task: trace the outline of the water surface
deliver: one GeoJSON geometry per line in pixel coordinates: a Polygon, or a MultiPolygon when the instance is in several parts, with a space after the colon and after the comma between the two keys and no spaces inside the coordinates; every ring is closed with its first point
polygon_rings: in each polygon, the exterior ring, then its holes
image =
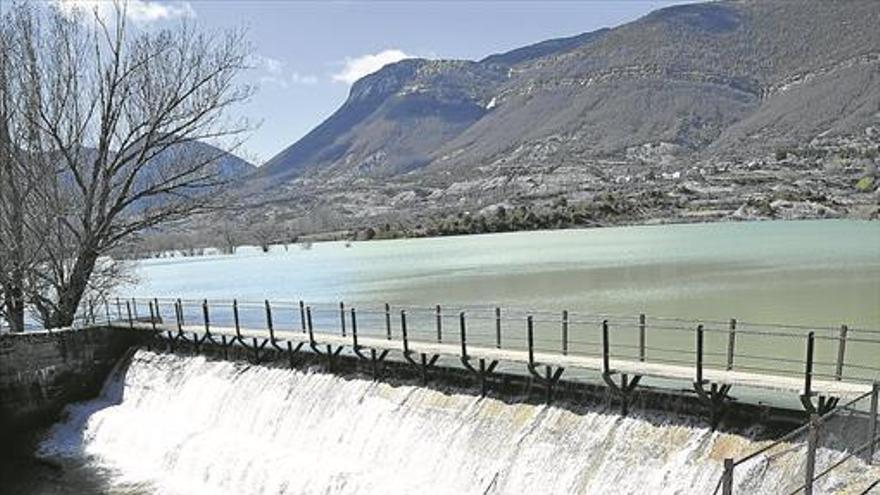
{"type": "Polygon", "coordinates": [[[481,305],[541,310],[562,310],[712,319],[776,322],[830,326],[840,325],[880,327],[880,223],[853,221],[800,221],[648,226],[515,233],[382,241],[317,243],[311,249],[274,247],[268,255],[251,248],[242,248],[237,255],[147,260],[138,264],[139,285],[123,291],[129,295],[152,297],[271,299],[303,299],[310,302],[352,301],[432,306],[436,304],[481,305]]]}

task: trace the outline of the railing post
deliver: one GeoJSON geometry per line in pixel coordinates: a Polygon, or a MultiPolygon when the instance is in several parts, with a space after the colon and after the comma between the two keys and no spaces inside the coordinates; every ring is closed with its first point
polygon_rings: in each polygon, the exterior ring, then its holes
{"type": "Polygon", "coordinates": [[[178,298],[177,303],[179,311],[179,323],[181,327],[185,325],[185,321],[184,310],[182,302],[182,300],[178,298]]]}
{"type": "Polygon", "coordinates": [[[409,353],[408,342],[407,326],[406,317],[406,311],[402,309],[400,313],[401,321],[401,329],[403,344],[404,353],[407,354],[409,353]]]}
{"type": "Polygon", "coordinates": [[[462,359],[467,359],[466,333],[466,329],[465,312],[461,311],[459,316],[460,322],[460,335],[461,355],[462,359]]]}
{"type": "Polygon", "coordinates": [[[873,465],[873,460],[876,450],[878,431],[878,400],[880,400],[880,382],[875,381],[873,385],[870,406],[869,431],[870,435],[870,444],[868,450],[868,456],[867,460],[869,465],[873,465]]]}
{"type": "Polygon", "coordinates": [[[727,353],[727,370],[729,371],[733,370],[734,364],[736,333],[737,321],[735,318],[730,320],[729,325],[729,333],[727,353]]]}
{"type": "Polygon", "coordinates": [[[841,325],[839,332],[838,353],[836,366],[835,379],[838,381],[842,380],[844,363],[845,361],[846,344],[848,329],[847,325],[841,325]]]}
{"type": "Polygon", "coordinates": [[[810,415],[808,437],[808,447],[805,472],[805,480],[804,491],[805,495],[813,495],[813,484],[815,476],[815,465],[818,442],[819,428],[818,414],[814,413],[810,415]]]}
{"type": "Polygon", "coordinates": [[[160,307],[159,303],[157,298],[153,298],[153,303],[155,307],[156,314],[155,315],[157,319],[157,320],[161,321],[162,319],[160,307]]]}
{"type": "Polygon", "coordinates": [[[435,309],[436,313],[436,327],[437,343],[442,343],[442,321],[441,306],[437,304],[435,309]]]}
{"type": "Polygon", "coordinates": [[[359,346],[358,342],[357,333],[357,325],[356,310],[353,306],[351,309],[350,307],[351,319],[352,325],[351,326],[353,345],[354,349],[357,351],[359,346]]]}
{"type": "Polygon", "coordinates": [[[734,472],[735,464],[733,458],[724,458],[724,471],[722,485],[722,495],[733,495],[733,490],[734,472]]]}
{"type": "Polygon", "coordinates": [[[385,303],[385,312],[386,330],[386,334],[387,340],[392,340],[391,320],[390,305],[387,303],[385,303]]]}
{"type": "Polygon", "coordinates": [[[310,344],[314,345],[315,343],[314,337],[312,317],[311,310],[310,306],[306,306],[306,311],[307,327],[309,338],[310,344]]]}
{"type": "Polygon", "coordinates": [[[203,299],[203,315],[205,331],[206,335],[210,335],[210,327],[209,308],[207,299],[203,299]]]}
{"type": "Polygon", "coordinates": [[[266,300],[264,300],[266,319],[267,327],[269,331],[270,337],[270,342],[274,343],[276,341],[274,331],[274,324],[273,319],[270,302],[267,298],[266,300]]]}
{"type": "Polygon", "coordinates": [[[562,319],[562,351],[563,355],[568,355],[568,341],[569,319],[569,315],[567,310],[563,310],[562,319]]]}
{"type": "Polygon", "coordinates": [[[299,306],[301,321],[301,327],[302,333],[306,333],[307,329],[307,327],[305,309],[304,301],[300,300],[299,302],[299,306]]]}
{"type": "Polygon", "coordinates": [[[703,375],[703,364],[704,332],[703,325],[699,324],[696,329],[696,383],[700,384],[704,384],[703,375]]]}
{"type": "Polygon", "coordinates": [[[179,299],[174,302],[176,325],[177,323],[178,334],[182,333],[183,321],[182,312],[180,300],[179,299]]]}
{"type": "Polygon", "coordinates": [[[106,323],[107,321],[108,325],[111,320],[109,305],[109,303],[105,297],[104,300],[104,304],[106,319],[106,323]]]}
{"type": "Polygon", "coordinates": [[[344,301],[339,303],[340,315],[340,321],[341,335],[346,338],[346,317],[344,301]]]}
{"type": "Polygon", "coordinates": [[[609,334],[609,330],[608,319],[602,321],[602,343],[603,365],[603,373],[610,373],[610,351],[609,334]]]}
{"type": "Polygon", "coordinates": [[[501,308],[495,306],[495,349],[501,349],[501,308]]]}
{"type": "Polygon", "coordinates": [[[646,315],[643,313],[639,315],[639,360],[643,363],[646,359],[646,315]]]}
{"type": "Polygon", "coordinates": [[[117,314],[117,318],[118,320],[122,320],[123,319],[121,307],[121,302],[119,297],[116,297],[117,314]]]}
{"type": "Polygon", "coordinates": [[[128,318],[130,328],[133,329],[133,323],[132,310],[131,305],[129,301],[126,301],[126,303],[128,318]]]}
{"type": "Polygon", "coordinates": [[[815,333],[810,331],[807,337],[806,349],[804,385],[804,395],[808,398],[812,396],[812,380],[813,370],[814,348],[815,333]]]}
{"type": "Polygon", "coordinates": [[[150,316],[151,326],[153,331],[157,330],[156,329],[156,319],[154,309],[153,301],[150,301],[149,304],[150,316]]]}
{"type": "Polygon", "coordinates": [[[240,323],[239,312],[238,307],[237,300],[233,299],[233,309],[234,325],[237,339],[241,342],[240,323]]]}
{"type": "Polygon", "coordinates": [[[534,363],[534,336],[533,338],[534,327],[533,316],[528,314],[527,319],[527,334],[528,356],[529,362],[530,364],[534,363]]]}

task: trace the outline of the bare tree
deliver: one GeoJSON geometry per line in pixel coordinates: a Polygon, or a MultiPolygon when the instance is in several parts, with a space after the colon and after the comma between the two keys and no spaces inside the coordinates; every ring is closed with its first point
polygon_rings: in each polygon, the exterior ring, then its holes
{"type": "Polygon", "coordinates": [[[34,60],[36,48],[34,44],[35,25],[31,16],[23,14],[25,7],[21,6],[4,17],[0,30],[0,291],[2,303],[0,314],[6,321],[12,331],[24,331],[29,274],[39,267],[42,261],[42,250],[45,240],[42,234],[48,230],[46,213],[50,205],[51,198],[45,185],[52,181],[56,172],[40,145],[39,128],[36,123],[37,109],[41,102],[40,95],[29,91],[39,78],[35,65],[28,63],[34,60]]]}
{"type": "MultiPolygon", "coordinates": [[[[11,38],[28,40],[12,47],[18,78],[29,77],[28,84],[18,86],[17,101],[25,101],[25,111],[17,113],[35,133],[28,137],[21,162],[29,170],[43,170],[39,162],[52,163],[54,174],[38,173],[42,208],[36,210],[42,220],[33,222],[40,234],[39,263],[12,289],[21,291],[47,327],[70,325],[86,291],[102,289],[94,282],[119,277],[118,268],[105,255],[136,233],[213,209],[220,178],[212,164],[221,154],[193,150],[192,144],[200,140],[223,140],[235,146],[248,124],[227,118],[228,109],[248,98],[251,88],[236,83],[236,77],[246,66],[247,46],[240,31],[214,35],[201,33],[185,22],[170,30],[139,32],[126,26],[125,3],[115,3],[115,17],[103,20],[95,10],[94,15],[71,18],[51,9],[46,14],[24,6],[12,9],[11,38]]],[[[16,155],[17,149],[0,153],[16,155]]]]}
{"type": "Polygon", "coordinates": [[[240,241],[236,227],[229,219],[225,219],[219,222],[220,236],[219,242],[221,253],[231,255],[235,254],[240,241]]]}
{"type": "Polygon", "coordinates": [[[251,230],[251,234],[263,253],[268,253],[270,249],[270,246],[278,240],[278,227],[273,221],[265,220],[255,225],[251,230]]]}

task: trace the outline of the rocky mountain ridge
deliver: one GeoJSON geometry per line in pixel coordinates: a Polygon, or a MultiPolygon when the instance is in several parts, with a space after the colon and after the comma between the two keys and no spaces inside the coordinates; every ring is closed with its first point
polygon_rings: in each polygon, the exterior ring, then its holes
{"type": "Polygon", "coordinates": [[[602,217],[598,222],[853,215],[876,216],[880,108],[880,3],[871,0],[783,1],[725,1],[669,7],[619,27],[541,43],[477,61],[412,59],[393,64],[354,83],[345,105],[310,133],[255,172],[246,186],[260,191],[259,215],[279,222],[298,223],[297,230],[352,228],[369,223],[399,223],[417,227],[432,218],[491,210],[501,204],[544,207],[559,198],[593,203],[610,194],[633,205],[630,212],[602,217]],[[831,148],[818,145],[825,140],[837,141],[831,148]]]}

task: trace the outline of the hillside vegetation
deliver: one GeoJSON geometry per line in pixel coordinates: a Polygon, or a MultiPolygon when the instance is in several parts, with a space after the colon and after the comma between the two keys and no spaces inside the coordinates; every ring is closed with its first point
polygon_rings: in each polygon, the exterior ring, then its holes
{"type": "Polygon", "coordinates": [[[775,0],[771,1],[726,1],[666,8],[619,27],[540,43],[476,61],[411,59],[392,64],[356,82],[343,106],[313,131],[277,155],[241,185],[254,199],[242,207],[249,222],[269,222],[297,232],[376,228],[394,224],[404,231],[423,232],[460,215],[475,217],[503,206],[541,212],[562,200],[602,214],[565,220],[562,225],[610,224],[628,222],[856,216],[877,217],[877,154],[880,132],[880,3],[874,0],[815,1],[775,0]],[[619,205],[606,212],[601,206],[609,196],[619,205]]]}

